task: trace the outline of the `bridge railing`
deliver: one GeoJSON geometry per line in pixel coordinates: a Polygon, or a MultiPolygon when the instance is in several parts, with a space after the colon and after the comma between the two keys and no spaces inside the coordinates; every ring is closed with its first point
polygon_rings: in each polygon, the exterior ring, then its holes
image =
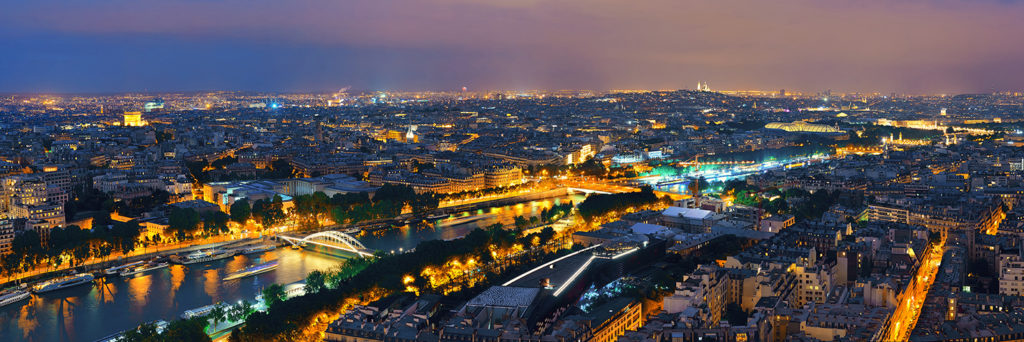
{"type": "Polygon", "coordinates": [[[297,245],[312,244],[325,247],[337,249],[349,252],[355,253],[361,256],[371,256],[373,252],[368,249],[360,242],[354,238],[342,232],[332,231],[314,233],[303,238],[294,237],[283,235],[278,236],[293,245],[297,245]]]}

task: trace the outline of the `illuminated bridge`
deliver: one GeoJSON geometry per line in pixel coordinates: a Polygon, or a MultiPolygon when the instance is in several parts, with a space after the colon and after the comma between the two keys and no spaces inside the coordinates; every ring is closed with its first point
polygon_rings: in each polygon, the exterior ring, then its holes
{"type": "Polygon", "coordinates": [[[310,244],[339,250],[354,253],[360,256],[373,256],[373,251],[368,249],[356,239],[342,232],[334,231],[326,231],[312,234],[303,238],[299,238],[280,234],[280,238],[296,246],[305,246],[310,244]]]}

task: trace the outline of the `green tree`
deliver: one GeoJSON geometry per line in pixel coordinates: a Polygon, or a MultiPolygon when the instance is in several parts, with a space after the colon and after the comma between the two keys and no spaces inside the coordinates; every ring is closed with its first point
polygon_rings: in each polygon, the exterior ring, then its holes
{"type": "Polygon", "coordinates": [[[131,329],[124,333],[119,341],[126,342],[140,342],[163,341],[157,331],[155,324],[149,323],[144,323],[135,329],[131,329]]]}
{"type": "Polygon", "coordinates": [[[179,233],[193,232],[197,228],[201,220],[198,212],[190,208],[183,208],[173,207],[168,216],[169,228],[179,233]]]}
{"type": "Polygon", "coordinates": [[[282,285],[278,284],[271,284],[262,290],[262,295],[267,307],[271,307],[278,303],[282,302],[287,299],[287,296],[282,285]]]}
{"type": "Polygon", "coordinates": [[[141,234],[141,228],[138,223],[139,222],[132,220],[134,221],[122,222],[118,222],[113,225],[110,232],[111,242],[120,252],[125,254],[129,253],[135,249],[138,239],[141,234]]]}
{"type": "Polygon", "coordinates": [[[521,216],[515,216],[514,221],[515,227],[519,229],[523,229],[530,226],[530,221],[527,219],[521,216]]]}
{"type": "Polygon", "coordinates": [[[250,301],[244,300],[239,303],[239,304],[232,306],[228,313],[228,319],[233,322],[237,322],[245,320],[251,313],[255,311],[254,307],[250,301]]]}
{"type": "Polygon", "coordinates": [[[211,332],[216,332],[217,326],[219,323],[223,321],[227,313],[226,309],[223,305],[217,304],[209,313],[206,317],[207,319],[212,320],[213,323],[211,328],[211,332]]]}
{"type": "Polygon", "coordinates": [[[241,199],[236,201],[231,205],[230,210],[230,216],[231,220],[240,224],[244,224],[251,217],[252,211],[249,203],[247,199],[241,199]]]}
{"type": "Polygon", "coordinates": [[[315,270],[307,274],[306,281],[304,288],[307,293],[316,293],[325,288],[326,275],[323,271],[315,270]]]}
{"type": "Polygon", "coordinates": [[[226,156],[221,158],[220,158],[211,163],[211,167],[218,169],[222,169],[227,166],[233,164],[237,162],[237,158],[230,156],[226,156]]]}
{"type": "Polygon", "coordinates": [[[643,186],[640,191],[627,193],[605,194],[595,194],[587,197],[578,207],[579,212],[582,217],[588,221],[596,217],[603,215],[612,211],[620,211],[635,206],[639,206],[650,205],[658,202],[659,198],[653,193],[653,189],[648,186],[643,186]]]}
{"type": "Polygon", "coordinates": [[[204,331],[205,322],[201,322],[201,319],[191,319],[189,320],[177,320],[170,323],[162,335],[162,341],[179,341],[202,342],[211,341],[210,337],[204,331]]]}
{"type": "Polygon", "coordinates": [[[189,171],[189,176],[198,183],[206,183],[210,181],[210,177],[206,170],[206,167],[209,166],[209,162],[204,159],[200,161],[186,161],[185,163],[186,167],[189,171]]]}
{"type": "Polygon", "coordinates": [[[786,200],[780,197],[775,199],[768,202],[764,209],[768,212],[774,214],[779,214],[787,212],[790,209],[786,200]]]}
{"type": "Polygon", "coordinates": [[[215,234],[223,232],[227,232],[229,229],[227,225],[229,218],[228,214],[220,211],[212,211],[206,212],[203,216],[204,228],[207,232],[211,234],[215,234]]]}
{"type": "Polygon", "coordinates": [[[336,207],[331,210],[334,221],[340,224],[346,223],[349,219],[349,214],[348,209],[341,207],[336,207]]]}

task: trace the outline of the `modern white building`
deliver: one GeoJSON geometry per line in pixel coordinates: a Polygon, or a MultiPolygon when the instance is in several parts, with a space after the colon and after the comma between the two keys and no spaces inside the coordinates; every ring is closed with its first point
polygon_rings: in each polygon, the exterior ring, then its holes
{"type": "Polygon", "coordinates": [[[710,231],[710,227],[714,225],[714,212],[707,210],[690,208],[676,207],[669,207],[663,211],[660,219],[663,225],[670,227],[679,228],[692,233],[705,233],[710,231]]]}

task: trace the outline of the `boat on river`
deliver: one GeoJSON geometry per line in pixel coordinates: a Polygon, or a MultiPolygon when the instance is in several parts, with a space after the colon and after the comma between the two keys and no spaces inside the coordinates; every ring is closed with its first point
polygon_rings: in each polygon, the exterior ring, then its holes
{"type": "Polygon", "coordinates": [[[251,266],[243,270],[236,272],[230,274],[223,279],[226,281],[232,280],[264,273],[276,269],[278,265],[278,260],[268,262],[251,266]]]}
{"type": "Polygon", "coordinates": [[[104,270],[104,273],[108,275],[114,275],[119,274],[122,270],[138,266],[147,263],[144,261],[139,261],[117,266],[108,268],[104,270]]]}
{"type": "Polygon", "coordinates": [[[452,220],[448,221],[442,221],[440,225],[443,226],[451,226],[471,223],[487,219],[492,219],[498,217],[493,214],[484,214],[482,215],[474,215],[456,218],[452,220]]]}
{"type": "Polygon", "coordinates": [[[73,274],[68,276],[57,278],[42,282],[33,286],[32,292],[38,293],[42,293],[54,291],[90,283],[94,280],[94,276],[89,273],[84,273],[80,274],[73,274]]]}
{"type": "MultiPolygon", "coordinates": [[[[104,337],[95,341],[98,342],[118,342],[123,340],[125,335],[129,330],[125,330],[104,337]]],[[[157,333],[161,333],[169,326],[169,322],[162,320],[158,320],[149,322],[142,325],[148,324],[153,325],[157,333]]],[[[143,326],[141,325],[135,329],[138,330],[143,326]]]]}
{"type": "Polygon", "coordinates": [[[276,245],[256,245],[241,249],[240,253],[245,255],[252,254],[260,253],[276,249],[276,245]]]}
{"type": "Polygon", "coordinates": [[[219,302],[219,303],[212,304],[193,309],[187,310],[183,312],[179,317],[185,320],[197,317],[202,317],[207,315],[212,312],[215,307],[221,306],[228,307],[223,303],[219,302]]]}
{"type": "Polygon", "coordinates": [[[437,214],[435,215],[431,215],[426,217],[427,220],[430,221],[435,221],[444,219],[449,217],[450,216],[452,215],[448,214],[437,214]]]}
{"type": "Polygon", "coordinates": [[[0,293],[0,307],[1,307],[16,303],[29,298],[31,296],[30,292],[22,289],[13,289],[0,293]]]}
{"type": "Polygon", "coordinates": [[[138,274],[154,270],[165,268],[169,266],[169,264],[165,262],[152,262],[140,265],[130,268],[121,270],[119,273],[120,276],[125,277],[129,277],[138,274]]]}
{"type": "Polygon", "coordinates": [[[176,263],[184,265],[209,262],[234,256],[233,252],[217,249],[211,249],[209,250],[201,250],[190,253],[183,256],[179,255],[172,256],[171,260],[176,263]]]}

